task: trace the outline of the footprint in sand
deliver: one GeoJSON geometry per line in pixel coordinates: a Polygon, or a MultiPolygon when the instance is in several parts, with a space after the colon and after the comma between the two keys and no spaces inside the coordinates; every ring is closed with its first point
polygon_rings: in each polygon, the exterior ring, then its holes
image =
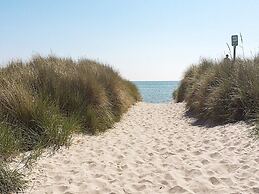
{"type": "Polygon", "coordinates": [[[68,172],[70,172],[74,175],[78,174],[80,172],[78,171],[73,169],[68,172]]]}
{"type": "Polygon", "coordinates": [[[242,141],[236,141],[234,144],[234,146],[236,146],[242,143],[240,142],[242,141]]]}
{"type": "Polygon", "coordinates": [[[148,153],[148,154],[150,157],[154,155],[153,153],[148,153]]]}
{"type": "Polygon", "coordinates": [[[253,181],[249,181],[248,185],[251,186],[251,187],[256,185],[257,183],[253,181]]]}
{"type": "Polygon", "coordinates": [[[69,160],[64,160],[63,162],[64,164],[68,164],[72,162],[69,160]]]}
{"type": "Polygon", "coordinates": [[[185,150],[181,148],[176,151],[179,153],[181,153],[185,151],[185,150]]]}
{"type": "Polygon", "coordinates": [[[204,140],[203,143],[205,144],[207,144],[211,141],[208,140],[204,140]]]}
{"type": "Polygon", "coordinates": [[[122,159],[126,156],[123,155],[118,155],[118,159],[122,159]]]}
{"type": "Polygon", "coordinates": [[[103,176],[102,174],[95,174],[94,176],[95,178],[99,178],[103,176]]]}
{"type": "Polygon", "coordinates": [[[56,181],[60,181],[64,179],[65,178],[59,175],[56,176],[54,176],[54,180],[56,181]]]}
{"type": "Polygon", "coordinates": [[[145,162],[143,162],[139,160],[137,160],[136,163],[140,165],[144,163],[145,162]]]}
{"type": "Polygon", "coordinates": [[[147,179],[144,179],[140,181],[137,183],[144,184],[146,183],[153,184],[153,182],[147,179]]]}
{"type": "Polygon", "coordinates": [[[200,155],[201,155],[202,152],[198,150],[199,151],[194,151],[193,154],[197,156],[200,155]]]}
{"type": "Polygon", "coordinates": [[[259,193],[259,187],[254,187],[252,188],[254,193],[259,193]]]}
{"type": "Polygon", "coordinates": [[[184,193],[188,191],[186,190],[182,187],[177,185],[178,186],[175,186],[167,191],[170,193],[175,194],[180,193],[184,193]]]}
{"type": "Polygon", "coordinates": [[[162,184],[166,186],[170,184],[165,180],[162,180],[161,183],[162,184]]]}
{"type": "Polygon", "coordinates": [[[221,164],[227,164],[229,162],[227,160],[223,159],[219,161],[221,164]]]}
{"type": "Polygon", "coordinates": [[[64,192],[69,189],[69,187],[64,185],[59,186],[55,187],[57,188],[57,191],[62,192],[64,192]]]}
{"type": "Polygon", "coordinates": [[[191,178],[185,177],[184,180],[188,182],[192,180],[191,178]]]}
{"type": "Polygon", "coordinates": [[[238,165],[234,164],[226,164],[225,166],[228,172],[230,173],[234,172],[239,168],[238,165]]]}
{"type": "Polygon", "coordinates": [[[249,165],[245,165],[241,167],[241,169],[246,170],[250,168],[250,166],[249,165]]]}
{"type": "Polygon", "coordinates": [[[207,170],[207,174],[210,176],[214,175],[215,173],[213,171],[209,170],[208,172],[207,170]]]}
{"type": "Polygon", "coordinates": [[[209,180],[211,183],[211,184],[216,185],[217,185],[221,182],[215,177],[210,177],[209,180]]]}
{"type": "Polygon", "coordinates": [[[167,173],[166,173],[164,177],[166,180],[174,180],[174,179],[171,174],[167,173]]]}
{"type": "Polygon", "coordinates": [[[204,165],[206,165],[210,163],[207,159],[204,159],[200,162],[204,165]]]}
{"type": "Polygon", "coordinates": [[[138,185],[134,184],[133,187],[138,191],[142,191],[146,189],[146,185],[138,185]]]}
{"type": "Polygon", "coordinates": [[[128,165],[126,164],[124,165],[122,165],[121,168],[122,169],[124,170],[128,168],[128,165]]]}
{"type": "Polygon", "coordinates": [[[217,152],[215,152],[209,155],[209,156],[214,159],[221,157],[221,155],[217,152]]]}
{"type": "Polygon", "coordinates": [[[187,170],[186,173],[186,175],[192,177],[197,176],[201,176],[202,174],[203,173],[199,170],[197,169],[190,169],[192,170],[187,170]]]}
{"type": "Polygon", "coordinates": [[[227,149],[230,151],[232,151],[236,149],[234,148],[236,147],[232,146],[227,149]]]}
{"type": "Polygon", "coordinates": [[[230,186],[234,184],[231,178],[220,178],[220,180],[222,180],[225,184],[230,185],[230,186]]]}

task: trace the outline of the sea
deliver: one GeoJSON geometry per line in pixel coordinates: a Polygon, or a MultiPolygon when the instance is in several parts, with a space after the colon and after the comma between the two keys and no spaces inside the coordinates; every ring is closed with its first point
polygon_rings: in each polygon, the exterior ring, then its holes
{"type": "Polygon", "coordinates": [[[144,102],[153,103],[167,103],[172,101],[172,94],[174,90],[178,87],[179,83],[179,81],[133,81],[139,90],[144,102]]]}

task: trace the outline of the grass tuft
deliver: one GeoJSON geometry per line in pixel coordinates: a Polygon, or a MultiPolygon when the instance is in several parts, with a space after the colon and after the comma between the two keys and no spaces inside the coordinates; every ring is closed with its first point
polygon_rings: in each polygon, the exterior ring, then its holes
{"type": "Polygon", "coordinates": [[[19,172],[15,170],[11,170],[8,168],[7,168],[6,164],[2,163],[0,163],[0,193],[17,193],[22,191],[26,186],[26,181],[24,181],[24,175],[20,174],[19,172]]]}
{"type": "MultiPolygon", "coordinates": [[[[43,148],[59,149],[60,146],[65,146],[69,145],[72,134],[78,132],[93,134],[100,133],[111,127],[122,115],[130,106],[140,99],[140,95],[135,85],[124,79],[111,67],[91,60],[83,59],[76,61],[69,58],[61,58],[54,56],[43,57],[39,56],[35,56],[29,62],[16,61],[10,62],[8,66],[0,69],[0,158],[6,161],[20,152],[34,150],[36,154],[43,148]]],[[[10,188],[10,190],[15,190],[15,187],[9,184],[5,187],[3,183],[0,187],[0,191],[10,188]]],[[[21,188],[22,183],[15,179],[15,185],[17,182],[17,188],[21,188]]],[[[22,178],[14,170],[12,176],[22,178]]],[[[7,169],[1,167],[3,177],[7,169]]]]}
{"type": "Polygon", "coordinates": [[[195,65],[188,69],[179,87],[174,95],[176,102],[186,102],[188,110],[196,117],[203,120],[210,120],[219,123],[233,122],[243,120],[256,119],[257,111],[259,108],[259,57],[255,57],[254,59],[237,59],[235,63],[226,61],[219,61],[203,60],[197,65],[195,65]]]}

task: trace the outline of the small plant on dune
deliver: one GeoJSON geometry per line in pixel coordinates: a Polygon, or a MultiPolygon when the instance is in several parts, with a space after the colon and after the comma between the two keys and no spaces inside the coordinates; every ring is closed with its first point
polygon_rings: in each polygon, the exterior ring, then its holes
{"type": "Polygon", "coordinates": [[[3,123],[4,122],[0,123],[0,154],[1,160],[5,160],[14,155],[18,153],[21,145],[20,142],[19,138],[14,134],[14,132],[11,127],[6,125],[7,124],[3,123]]]}
{"type": "Polygon", "coordinates": [[[7,167],[7,165],[1,162],[0,165],[0,193],[17,193],[23,190],[26,186],[26,181],[24,181],[24,175],[23,175],[16,170],[12,170],[7,167]]]}

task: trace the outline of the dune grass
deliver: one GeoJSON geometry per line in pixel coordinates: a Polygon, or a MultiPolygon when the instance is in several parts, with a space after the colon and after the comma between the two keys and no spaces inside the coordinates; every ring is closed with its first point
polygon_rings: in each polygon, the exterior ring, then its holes
{"type": "MultiPolygon", "coordinates": [[[[46,148],[58,149],[60,146],[69,145],[72,134],[81,132],[85,133],[94,134],[102,132],[111,127],[131,105],[140,100],[140,96],[135,85],[128,81],[123,79],[119,74],[109,66],[101,64],[91,60],[83,59],[76,61],[69,58],[61,58],[53,56],[44,57],[36,56],[26,63],[19,61],[10,62],[7,67],[0,69],[0,156],[1,160],[6,161],[21,152],[46,148]]],[[[11,191],[19,190],[22,179],[18,181],[22,176],[18,173],[13,173],[10,180],[16,177],[17,187],[10,185],[11,191]]],[[[1,181],[5,179],[5,172],[9,170],[5,167],[1,168],[2,172],[0,175],[0,190],[6,189],[1,181]]]]}
{"type": "Polygon", "coordinates": [[[197,65],[191,66],[186,72],[183,79],[182,79],[179,87],[174,95],[176,102],[186,102],[188,111],[193,115],[199,119],[212,121],[218,123],[223,123],[254,119],[258,118],[259,104],[259,57],[255,57],[254,59],[237,59],[235,63],[222,60],[223,61],[215,61],[204,59],[197,65]]]}
{"type": "Polygon", "coordinates": [[[24,180],[24,176],[16,170],[10,170],[5,163],[0,163],[0,193],[3,194],[13,193],[21,191],[25,188],[26,184],[25,185],[26,181],[24,180]]]}

